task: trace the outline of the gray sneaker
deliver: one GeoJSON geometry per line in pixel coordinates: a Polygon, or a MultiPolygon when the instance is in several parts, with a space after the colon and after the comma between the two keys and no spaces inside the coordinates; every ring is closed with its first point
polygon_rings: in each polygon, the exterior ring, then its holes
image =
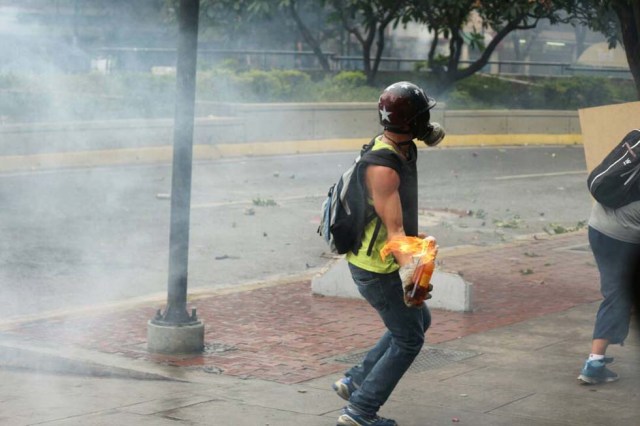
{"type": "Polygon", "coordinates": [[[618,381],[619,377],[617,374],[607,368],[606,365],[608,360],[587,360],[580,374],[577,379],[585,384],[595,384],[618,381]]]}
{"type": "Polygon", "coordinates": [[[353,381],[351,377],[343,377],[332,385],[333,390],[343,399],[348,401],[351,395],[358,387],[353,381]]]}
{"type": "Polygon", "coordinates": [[[370,416],[360,414],[350,407],[345,407],[342,412],[342,415],[338,418],[336,426],[398,426],[397,422],[391,419],[384,418],[376,415],[370,416]]]}

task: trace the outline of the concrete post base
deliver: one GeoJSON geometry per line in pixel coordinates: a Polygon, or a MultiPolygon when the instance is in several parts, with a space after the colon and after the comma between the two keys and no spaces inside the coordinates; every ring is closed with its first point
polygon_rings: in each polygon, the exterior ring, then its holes
{"type": "Polygon", "coordinates": [[[171,326],[154,324],[149,320],[147,334],[147,348],[149,352],[167,354],[182,354],[197,353],[202,351],[204,347],[204,324],[199,321],[195,324],[171,326]]]}

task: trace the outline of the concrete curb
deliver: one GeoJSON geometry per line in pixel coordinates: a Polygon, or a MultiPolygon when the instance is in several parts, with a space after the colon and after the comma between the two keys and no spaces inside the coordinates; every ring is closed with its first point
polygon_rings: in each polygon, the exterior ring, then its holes
{"type": "Polygon", "coordinates": [[[4,334],[0,338],[0,367],[11,369],[22,369],[39,372],[71,374],[89,376],[123,378],[143,380],[180,380],[175,373],[170,371],[171,367],[162,367],[145,362],[94,351],[90,351],[78,348],[45,346],[41,341],[35,344],[26,340],[4,334]]]}
{"type": "MultiPolygon", "coordinates": [[[[0,156],[0,172],[34,171],[61,168],[90,167],[164,163],[168,164],[172,161],[173,146],[157,146],[155,147],[125,148],[117,149],[47,153],[0,156]]],[[[363,145],[369,142],[370,138],[353,138],[349,139],[332,139],[297,141],[258,142],[233,144],[193,145],[193,161],[209,161],[224,158],[231,158],[261,156],[306,154],[349,151],[354,153],[363,145]]],[[[581,134],[480,134],[478,135],[447,135],[445,141],[438,149],[462,147],[561,145],[578,145],[582,143],[581,134]]]]}

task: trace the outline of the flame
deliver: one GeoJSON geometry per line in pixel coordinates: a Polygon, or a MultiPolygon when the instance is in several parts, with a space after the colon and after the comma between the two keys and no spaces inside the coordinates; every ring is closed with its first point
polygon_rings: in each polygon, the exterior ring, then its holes
{"type": "Polygon", "coordinates": [[[408,254],[416,255],[421,257],[423,261],[434,260],[437,254],[438,248],[435,237],[429,236],[424,238],[404,236],[406,237],[397,237],[390,240],[386,243],[380,251],[380,255],[383,260],[392,252],[398,252],[408,254]]]}

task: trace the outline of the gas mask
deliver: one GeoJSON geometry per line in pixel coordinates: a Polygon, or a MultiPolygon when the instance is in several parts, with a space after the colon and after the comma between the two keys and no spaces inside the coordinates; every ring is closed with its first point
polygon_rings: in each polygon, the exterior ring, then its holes
{"type": "Polygon", "coordinates": [[[417,139],[421,140],[428,146],[432,147],[437,145],[443,140],[445,136],[445,132],[441,125],[435,122],[434,123],[426,122],[417,123],[416,128],[414,134],[417,139]]]}
{"type": "Polygon", "coordinates": [[[442,126],[439,123],[435,122],[429,124],[430,132],[427,134],[425,139],[421,139],[426,144],[431,147],[438,145],[445,137],[445,132],[442,126]]]}

